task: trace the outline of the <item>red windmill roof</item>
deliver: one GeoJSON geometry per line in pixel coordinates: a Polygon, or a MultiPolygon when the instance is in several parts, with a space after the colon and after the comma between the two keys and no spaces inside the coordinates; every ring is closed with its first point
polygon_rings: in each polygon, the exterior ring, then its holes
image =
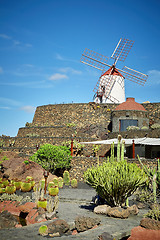
{"type": "MultiPolygon", "coordinates": [[[[124,78],[122,74],[115,68],[114,68],[111,75],[115,75],[120,76],[124,78]]],[[[109,75],[111,73],[112,67],[111,67],[101,76],[109,75]]]]}
{"type": "Polygon", "coordinates": [[[122,110],[133,110],[146,111],[146,109],[140,104],[136,102],[135,103],[135,98],[128,98],[127,97],[126,102],[124,102],[119,105],[115,108],[115,111],[122,110]]]}

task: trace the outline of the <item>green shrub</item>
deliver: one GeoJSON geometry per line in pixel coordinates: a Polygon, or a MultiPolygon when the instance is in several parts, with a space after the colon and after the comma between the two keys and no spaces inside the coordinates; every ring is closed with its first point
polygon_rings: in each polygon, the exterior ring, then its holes
{"type": "Polygon", "coordinates": [[[151,128],[152,129],[160,129],[160,124],[156,123],[152,125],[151,128]]]}
{"type": "Polygon", "coordinates": [[[89,169],[84,173],[84,177],[85,181],[93,187],[101,198],[105,199],[110,206],[122,206],[123,203],[125,203],[126,199],[130,196],[135,192],[137,188],[145,184],[147,177],[144,171],[137,166],[137,165],[133,163],[129,163],[128,164],[126,160],[122,160],[118,162],[116,161],[104,163],[101,166],[93,167],[89,169]]]}
{"type": "Polygon", "coordinates": [[[153,209],[148,211],[144,216],[144,217],[149,218],[160,221],[160,211],[158,206],[155,206],[153,209]]]}
{"type": "Polygon", "coordinates": [[[154,201],[153,193],[149,190],[147,189],[142,189],[144,188],[137,190],[135,193],[136,200],[141,202],[144,203],[153,203],[154,201]]]}
{"type": "Polygon", "coordinates": [[[28,162],[30,161],[26,160],[24,161],[25,165],[28,165],[30,163],[28,162]]]}
{"type": "Polygon", "coordinates": [[[129,126],[125,129],[128,131],[130,131],[139,130],[140,128],[136,126],[129,126]]]}
{"type": "Polygon", "coordinates": [[[148,127],[146,126],[144,126],[140,129],[143,130],[148,130],[148,127]]]}
{"type": "Polygon", "coordinates": [[[59,168],[69,168],[70,166],[71,154],[69,149],[65,146],[57,146],[49,144],[44,144],[46,145],[42,145],[37,151],[37,152],[30,157],[30,160],[34,161],[41,165],[43,168],[52,172],[59,168]]]}

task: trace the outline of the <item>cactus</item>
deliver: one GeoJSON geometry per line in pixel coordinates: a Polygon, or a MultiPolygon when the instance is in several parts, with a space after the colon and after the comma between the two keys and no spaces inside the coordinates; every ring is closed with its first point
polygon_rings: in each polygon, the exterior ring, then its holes
{"type": "Polygon", "coordinates": [[[70,178],[69,173],[66,169],[63,174],[63,178],[64,182],[65,185],[69,186],[70,182],[70,178]]]}
{"type": "Polygon", "coordinates": [[[49,182],[48,185],[48,190],[51,186],[55,186],[55,183],[53,182],[49,182]]]}
{"type": "Polygon", "coordinates": [[[53,199],[50,195],[47,203],[47,207],[46,208],[48,212],[49,213],[53,212],[53,199]]]}
{"type": "Polygon", "coordinates": [[[124,154],[125,146],[125,141],[123,139],[121,147],[121,159],[123,162],[124,158],[124,154]]]}
{"type": "Polygon", "coordinates": [[[45,199],[39,199],[39,201],[37,203],[37,208],[42,208],[46,210],[47,206],[47,200],[45,199]]]}
{"type": "Polygon", "coordinates": [[[114,160],[114,141],[111,145],[111,154],[110,161],[113,162],[114,160]]]}
{"type": "Polygon", "coordinates": [[[21,183],[21,191],[23,192],[27,192],[31,191],[32,187],[30,182],[25,182],[27,181],[21,183]]]}
{"type": "MultiPolygon", "coordinates": [[[[117,150],[117,161],[120,161],[120,154],[121,144],[120,140],[121,141],[119,137],[118,137],[117,150]]],[[[120,135],[119,134],[119,136],[120,136],[120,135]]]]}
{"type": "Polygon", "coordinates": [[[58,178],[54,178],[53,181],[54,185],[57,186],[58,186],[58,178]]]}
{"type": "Polygon", "coordinates": [[[110,206],[121,206],[125,203],[126,199],[130,196],[135,192],[137,188],[144,185],[147,179],[147,177],[144,171],[137,166],[137,165],[133,163],[129,163],[125,160],[117,162],[118,161],[110,162],[105,162],[101,165],[87,170],[84,174],[84,178],[87,183],[91,185],[95,189],[99,196],[107,201],[110,206]]]}
{"type": "Polygon", "coordinates": [[[10,185],[6,186],[5,191],[6,193],[11,194],[15,193],[16,191],[16,187],[12,184],[8,184],[10,185]]]}
{"type": "Polygon", "coordinates": [[[20,180],[16,179],[13,184],[15,184],[13,185],[17,188],[15,189],[18,190],[21,188],[21,184],[22,182],[20,180]]]}
{"type": "Polygon", "coordinates": [[[48,227],[45,225],[41,225],[43,226],[40,226],[39,230],[39,234],[43,236],[47,236],[48,234],[48,227]]]}
{"type": "Polygon", "coordinates": [[[59,188],[56,186],[52,186],[48,189],[49,191],[49,195],[54,196],[58,195],[59,191],[59,188]]]}
{"type": "Polygon", "coordinates": [[[64,182],[62,177],[59,177],[58,180],[58,186],[59,188],[63,188],[63,186],[64,182]]]}
{"type": "Polygon", "coordinates": [[[59,204],[59,200],[58,196],[55,196],[54,201],[54,210],[55,212],[58,208],[59,204]]]}
{"type": "Polygon", "coordinates": [[[77,188],[78,184],[77,180],[75,178],[71,180],[71,187],[73,188],[77,188]]]}
{"type": "Polygon", "coordinates": [[[158,169],[157,172],[155,168],[153,169],[149,168],[149,169],[143,164],[138,155],[137,156],[139,161],[142,167],[146,173],[150,180],[152,184],[153,191],[154,203],[158,202],[157,201],[157,195],[156,191],[157,185],[157,176],[158,174],[156,173],[159,173],[159,160],[158,162],[158,166],[157,164],[158,169]]]}
{"type": "Polygon", "coordinates": [[[154,203],[158,202],[157,201],[157,199],[156,188],[157,188],[156,179],[157,174],[155,174],[153,175],[152,184],[153,189],[154,203]]]}

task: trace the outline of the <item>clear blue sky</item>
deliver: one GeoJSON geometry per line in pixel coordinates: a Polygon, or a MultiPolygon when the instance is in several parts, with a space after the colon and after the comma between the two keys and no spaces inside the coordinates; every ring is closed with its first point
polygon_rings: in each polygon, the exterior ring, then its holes
{"type": "Polygon", "coordinates": [[[143,73],[149,74],[149,77],[144,87],[128,81],[125,82],[126,90],[126,97],[135,97],[135,100],[140,103],[145,101],[156,102],[160,102],[160,7],[160,0],[116,0],[112,1],[108,0],[0,0],[0,135],[16,136],[20,127],[24,127],[26,122],[32,122],[36,107],[42,105],[60,103],[85,103],[93,101],[93,89],[101,73],[100,71],[83,64],[80,61],[81,55],[86,47],[104,55],[110,57],[120,38],[127,38],[135,41],[135,42],[124,64],[118,63],[117,67],[120,68],[125,65],[143,73]]]}

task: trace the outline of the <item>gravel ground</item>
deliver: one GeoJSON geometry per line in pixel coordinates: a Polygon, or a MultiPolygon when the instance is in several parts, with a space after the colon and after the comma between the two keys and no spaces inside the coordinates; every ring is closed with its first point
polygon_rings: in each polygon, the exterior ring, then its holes
{"type": "MultiPolygon", "coordinates": [[[[81,233],[71,236],[63,236],[60,238],[56,238],[63,240],[70,239],[97,240],[99,235],[100,235],[104,232],[107,232],[113,235],[117,240],[124,236],[129,235],[132,228],[139,225],[141,219],[143,215],[147,210],[140,210],[138,216],[129,217],[128,219],[120,219],[110,218],[106,216],[100,215],[95,215],[92,210],[93,210],[93,205],[90,203],[92,199],[96,194],[94,189],[85,184],[79,184],[77,189],[70,188],[66,188],[60,189],[59,196],[60,201],[57,215],[58,215],[59,219],[63,219],[70,223],[74,222],[75,218],[79,216],[99,217],[101,220],[101,225],[94,229],[81,233]]],[[[48,224],[52,221],[46,221],[48,222],[35,224],[17,229],[16,228],[8,229],[0,229],[0,240],[16,240],[14,239],[22,240],[20,239],[27,240],[43,240],[52,238],[50,237],[43,237],[38,234],[38,230],[40,226],[46,224],[48,224]]]]}

